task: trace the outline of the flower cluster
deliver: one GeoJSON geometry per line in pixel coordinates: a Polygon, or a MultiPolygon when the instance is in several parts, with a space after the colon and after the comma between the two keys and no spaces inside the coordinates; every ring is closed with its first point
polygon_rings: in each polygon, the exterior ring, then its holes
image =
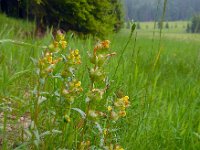
{"type": "Polygon", "coordinates": [[[115,121],[119,119],[121,117],[125,117],[126,115],[126,108],[130,105],[129,98],[128,96],[125,96],[121,98],[116,98],[118,99],[114,102],[114,106],[108,106],[107,109],[110,113],[111,115],[111,119],[115,120],[115,121]]]}
{"type": "Polygon", "coordinates": [[[95,45],[94,49],[94,53],[95,55],[96,51],[104,49],[108,49],[110,46],[110,41],[108,40],[104,40],[106,41],[99,42],[99,43],[95,45]]]}
{"type": "Polygon", "coordinates": [[[67,40],[66,42],[64,34],[61,33],[61,31],[58,31],[55,39],[49,46],[49,50],[53,52],[57,52],[66,48],[67,46],[67,40]]]}
{"type": "Polygon", "coordinates": [[[62,92],[62,93],[65,97],[65,98],[71,102],[73,102],[75,97],[76,96],[82,92],[83,90],[81,86],[81,81],[73,80],[69,82],[66,82],[65,87],[62,92]]]}
{"type": "MultiPolygon", "coordinates": [[[[93,65],[94,66],[89,69],[89,74],[91,82],[91,85],[89,90],[87,93],[86,104],[87,106],[85,111],[86,115],[86,120],[88,120],[84,122],[84,127],[88,128],[93,124],[95,124],[99,130],[101,136],[99,137],[103,142],[100,147],[102,147],[107,150],[123,150],[123,148],[117,144],[112,144],[113,142],[116,143],[107,137],[112,137],[112,135],[110,127],[113,121],[117,121],[120,117],[122,117],[126,116],[126,109],[129,105],[129,97],[127,96],[122,97],[115,100],[111,106],[108,106],[108,101],[106,97],[106,93],[109,86],[107,84],[106,80],[107,76],[105,70],[105,65],[107,61],[110,57],[111,56],[115,55],[117,53],[111,53],[109,49],[110,47],[110,41],[106,40],[101,42],[100,42],[95,46],[92,54],[88,53],[90,60],[90,61],[93,65]],[[101,128],[101,126],[102,125],[105,127],[101,128]]],[[[84,133],[83,133],[83,139],[84,137],[84,133]]]]}
{"type": "MultiPolygon", "coordinates": [[[[58,97],[62,100],[65,100],[65,107],[69,107],[66,105],[71,105],[74,101],[75,97],[77,97],[83,90],[81,86],[81,81],[77,80],[75,77],[75,73],[78,66],[81,62],[81,58],[78,49],[72,50],[66,50],[67,46],[67,41],[65,40],[65,36],[59,30],[54,40],[48,47],[43,56],[39,59],[38,64],[39,81],[46,81],[49,79],[54,80],[54,82],[59,82],[61,83],[60,88],[56,89],[55,88],[51,89],[52,93],[51,96],[58,97]],[[60,94],[55,95],[53,94],[58,93],[60,94]]],[[[64,113],[64,119],[66,123],[71,121],[70,120],[70,114],[68,111],[65,115],[64,113]]],[[[43,87],[39,89],[45,89],[45,87],[43,87]]],[[[43,82],[43,86],[45,85],[43,82]]],[[[67,108],[62,108],[65,109],[67,108]]]]}
{"type": "Polygon", "coordinates": [[[57,63],[61,61],[62,59],[61,57],[55,58],[53,58],[53,53],[49,52],[46,52],[44,56],[40,59],[39,58],[39,63],[38,63],[40,71],[41,71],[41,75],[47,75],[48,73],[52,73],[57,63]]]}
{"type": "Polygon", "coordinates": [[[81,57],[79,53],[79,50],[77,49],[75,50],[71,50],[69,55],[67,57],[69,61],[68,63],[72,65],[81,64],[81,57]]]}
{"type": "Polygon", "coordinates": [[[81,93],[84,93],[81,85],[81,81],[76,78],[76,71],[81,62],[81,56],[78,49],[66,50],[67,44],[64,34],[58,32],[54,40],[49,46],[38,62],[38,75],[39,79],[37,93],[38,100],[35,104],[35,109],[34,120],[37,127],[37,119],[39,111],[39,102],[43,93],[47,94],[47,98],[52,99],[55,106],[63,106],[57,109],[49,104],[53,114],[59,114],[60,117],[56,117],[53,119],[44,120],[50,124],[54,124],[57,128],[61,130],[63,140],[62,144],[67,146],[72,145],[71,149],[77,149],[84,150],[96,148],[98,149],[113,150],[125,150],[120,146],[118,145],[118,141],[114,138],[116,135],[113,130],[116,126],[117,120],[126,116],[126,109],[130,104],[128,96],[123,96],[116,98],[108,93],[109,83],[110,85],[105,69],[106,64],[111,56],[117,54],[110,52],[110,41],[106,40],[98,43],[94,46],[93,53],[88,53],[91,64],[92,64],[89,69],[90,84],[85,94],[81,96],[81,93]],[[84,108],[72,107],[73,103],[78,96],[86,98],[85,105],[78,105],[84,108]],[[74,115],[74,111],[78,112],[81,116],[81,118],[74,115]],[[46,86],[45,82],[49,82],[52,86],[46,86]],[[62,127],[55,125],[61,124],[62,127]],[[39,84],[41,80],[43,83],[39,84]],[[71,144],[70,142],[74,140],[71,144]]]}
{"type": "Polygon", "coordinates": [[[93,83],[96,82],[105,81],[106,75],[104,71],[103,67],[105,63],[109,57],[110,56],[115,55],[115,53],[112,53],[108,54],[110,45],[110,41],[106,40],[104,41],[103,41],[99,43],[94,47],[93,54],[91,54],[89,53],[90,62],[95,65],[94,67],[90,69],[90,76],[91,80],[93,83]]]}

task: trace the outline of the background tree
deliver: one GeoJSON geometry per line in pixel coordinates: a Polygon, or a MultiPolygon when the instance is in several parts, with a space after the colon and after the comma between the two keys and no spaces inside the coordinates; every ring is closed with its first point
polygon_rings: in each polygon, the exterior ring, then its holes
{"type": "Polygon", "coordinates": [[[166,22],[165,27],[167,29],[169,29],[169,24],[170,23],[166,22]]]}
{"type": "Polygon", "coordinates": [[[123,17],[121,8],[121,4],[119,0],[75,0],[77,1],[71,0],[22,0],[20,1],[16,0],[12,0],[9,2],[5,0],[1,0],[1,8],[5,8],[4,12],[12,17],[12,14],[17,14],[15,17],[19,16],[19,13],[16,13],[16,10],[22,9],[23,11],[21,14],[22,18],[36,19],[37,32],[42,34],[46,31],[47,27],[60,28],[64,29],[66,31],[72,30],[78,32],[85,34],[90,34],[100,36],[107,34],[113,31],[118,31],[121,27],[123,23],[123,17]],[[12,5],[11,1],[18,3],[16,5],[12,5]],[[19,8],[16,8],[17,5],[19,8]]]}
{"type": "Polygon", "coordinates": [[[187,23],[187,25],[186,32],[190,33],[191,32],[191,28],[190,23],[187,23]]]}
{"type": "Polygon", "coordinates": [[[192,19],[191,30],[192,33],[200,33],[200,14],[196,15],[194,15],[192,19]]]}
{"type": "MultiPolygon", "coordinates": [[[[164,0],[125,0],[124,5],[126,12],[126,20],[133,20],[131,19],[138,21],[148,21],[159,20],[162,14],[162,12],[163,4],[164,0]],[[157,5],[158,7],[158,12],[157,9],[157,5]]],[[[194,13],[196,13],[200,12],[200,0],[168,0],[167,6],[166,9],[166,20],[172,21],[177,20],[187,20],[191,18],[194,13]]]]}
{"type": "Polygon", "coordinates": [[[140,23],[138,21],[136,27],[137,29],[141,29],[140,23]]]}

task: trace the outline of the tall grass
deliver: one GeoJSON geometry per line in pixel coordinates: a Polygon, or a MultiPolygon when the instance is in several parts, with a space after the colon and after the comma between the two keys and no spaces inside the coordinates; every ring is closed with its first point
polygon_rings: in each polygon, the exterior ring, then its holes
{"type": "MultiPolygon", "coordinates": [[[[112,78],[120,59],[121,60],[115,76],[116,80],[112,84],[111,93],[115,91],[122,91],[129,96],[132,104],[125,119],[120,123],[120,127],[118,131],[120,144],[126,149],[200,149],[200,119],[199,117],[200,111],[199,107],[200,103],[200,70],[199,66],[200,60],[199,50],[200,44],[198,40],[200,37],[196,37],[196,40],[190,39],[186,33],[182,35],[187,38],[176,39],[170,37],[171,33],[166,33],[167,38],[163,38],[161,46],[162,54],[154,66],[157,54],[157,49],[152,49],[152,39],[138,31],[136,44],[134,41],[136,34],[134,34],[123,56],[120,55],[128,38],[127,34],[127,30],[122,30],[120,33],[111,35],[107,38],[111,41],[111,48],[118,53],[105,68],[112,83],[112,78]]],[[[31,94],[36,83],[34,72],[34,65],[31,58],[38,58],[43,50],[42,46],[46,46],[52,38],[50,34],[42,39],[36,39],[31,36],[26,37],[20,36],[24,29],[28,29],[28,32],[33,28],[31,24],[27,24],[12,20],[16,24],[22,24],[15,30],[9,25],[1,25],[0,34],[0,39],[10,39],[29,43],[33,46],[13,44],[6,42],[0,43],[0,113],[4,112],[3,118],[0,114],[0,140],[3,140],[0,148],[7,149],[11,147],[17,147],[23,143],[18,143],[20,140],[19,131],[21,134],[21,129],[18,125],[18,118],[23,117],[28,121],[30,116],[29,112],[33,109],[31,102],[31,94]],[[13,116],[17,119],[12,118],[13,116]]],[[[80,50],[83,64],[78,73],[78,77],[82,82],[83,88],[87,88],[89,84],[89,80],[87,70],[89,62],[86,51],[91,50],[95,42],[91,37],[84,40],[76,37],[71,38],[68,34],[67,39],[72,49],[77,48],[80,50]]],[[[62,143],[59,139],[52,142],[52,138],[47,136],[46,144],[53,149],[54,146],[62,143]]],[[[153,47],[159,47],[159,38],[155,38],[153,47]]],[[[75,104],[78,106],[84,105],[83,97],[80,97],[80,101],[75,104]]],[[[51,128],[52,124],[43,128],[51,128]]],[[[7,18],[4,17],[5,22],[7,18]]],[[[44,107],[45,110],[49,108],[44,107]]],[[[63,106],[56,106],[58,108],[63,106]]]]}

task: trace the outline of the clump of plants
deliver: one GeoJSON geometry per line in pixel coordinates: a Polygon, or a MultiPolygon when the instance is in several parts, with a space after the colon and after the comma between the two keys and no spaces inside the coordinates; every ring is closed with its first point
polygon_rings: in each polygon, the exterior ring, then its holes
{"type": "Polygon", "coordinates": [[[88,68],[90,83],[89,87],[83,89],[81,81],[77,76],[77,71],[80,66],[81,68],[81,56],[78,49],[68,49],[68,45],[64,35],[59,31],[53,41],[43,53],[39,60],[34,60],[36,67],[36,76],[37,82],[32,94],[32,100],[33,104],[31,108],[31,122],[28,128],[24,129],[19,140],[17,148],[28,147],[34,149],[78,149],[82,150],[91,149],[120,150],[124,149],[120,146],[119,137],[117,131],[119,130],[118,121],[125,117],[127,108],[130,106],[129,97],[122,94],[120,96],[108,92],[110,84],[107,74],[105,70],[105,66],[109,61],[109,59],[117,53],[110,51],[110,41],[106,40],[100,42],[95,45],[93,51],[88,51],[88,56],[91,64],[88,68]]]}

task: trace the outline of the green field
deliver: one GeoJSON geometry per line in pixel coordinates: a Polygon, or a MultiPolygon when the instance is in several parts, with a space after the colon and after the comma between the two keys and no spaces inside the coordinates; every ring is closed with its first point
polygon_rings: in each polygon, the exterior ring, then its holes
{"type": "MultiPolygon", "coordinates": [[[[108,75],[111,80],[115,79],[111,86],[111,92],[120,89],[130,97],[131,104],[126,116],[120,123],[117,134],[120,135],[119,143],[127,150],[140,149],[180,149],[184,150],[195,149],[200,149],[200,73],[200,35],[196,34],[190,34],[185,32],[187,22],[169,22],[170,29],[163,29],[162,37],[160,40],[160,34],[158,29],[153,30],[153,22],[151,23],[141,23],[141,28],[135,31],[131,40],[123,54],[121,62],[120,57],[129,38],[130,30],[126,29],[122,29],[119,33],[111,35],[107,37],[111,42],[111,49],[117,53],[117,54],[106,67],[108,75]],[[112,77],[119,62],[119,66],[115,78],[112,77]]],[[[30,113],[32,108],[31,94],[34,89],[36,83],[35,76],[35,68],[31,58],[37,59],[41,54],[42,50],[41,46],[47,46],[51,40],[52,36],[48,33],[43,39],[34,38],[31,31],[35,27],[30,23],[7,18],[4,16],[0,15],[1,24],[0,25],[0,148],[8,149],[24,143],[20,143],[20,128],[15,129],[14,127],[7,131],[5,125],[15,126],[20,116],[31,117],[30,113]],[[16,119],[8,116],[15,115],[16,119]],[[7,116],[3,116],[2,111],[7,116]],[[12,41],[6,40],[11,39],[12,41]]],[[[67,34],[67,40],[72,49],[79,48],[82,58],[82,63],[79,69],[78,74],[84,88],[87,88],[89,80],[87,72],[88,58],[87,51],[90,51],[97,40],[91,37],[83,39],[67,34]]],[[[44,139],[45,144],[56,149],[64,147],[59,147],[59,140],[52,143],[53,137],[50,136],[44,139]]],[[[81,106],[85,101],[82,96],[74,105],[81,106]]],[[[42,127],[43,130],[51,130],[54,128],[51,125],[42,127]]],[[[48,110],[49,104],[42,108],[48,110]]]]}

